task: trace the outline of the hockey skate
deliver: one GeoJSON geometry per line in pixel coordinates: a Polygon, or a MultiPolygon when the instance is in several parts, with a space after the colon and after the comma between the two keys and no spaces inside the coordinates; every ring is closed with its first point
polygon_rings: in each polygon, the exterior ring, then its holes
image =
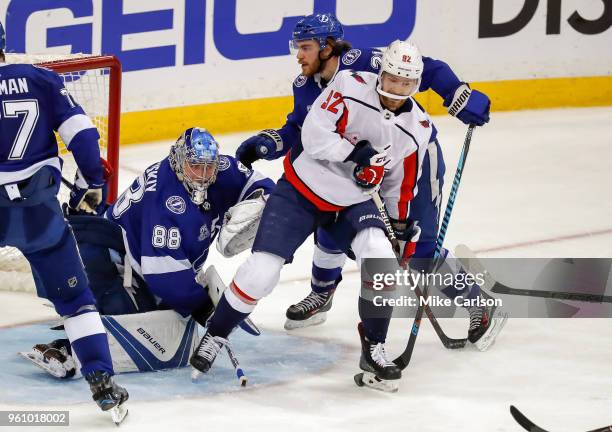
{"type": "Polygon", "coordinates": [[[71,348],[68,339],[58,339],[46,344],[38,344],[33,347],[31,351],[18,353],[19,355],[35,364],[38,367],[55,377],[62,379],[66,379],[74,377],[78,368],[76,366],[75,361],[71,354],[71,348]]]}
{"type": "MultiPolygon", "coordinates": [[[[506,323],[508,316],[501,308],[494,306],[476,306],[468,308],[470,319],[470,324],[468,332],[468,340],[480,351],[485,351],[493,345],[498,334],[499,334],[506,323]]],[[[482,292],[483,299],[490,299],[491,297],[482,292]]]]}
{"type": "Polygon", "coordinates": [[[362,350],[359,365],[363,372],[359,373],[354,376],[355,383],[360,387],[365,386],[387,392],[397,392],[399,388],[399,380],[401,377],[401,369],[388,359],[385,350],[384,344],[380,343],[372,343],[366,338],[364,333],[363,324],[359,322],[358,329],[361,341],[362,350]]]}
{"type": "Polygon", "coordinates": [[[85,376],[92,392],[92,397],[94,400],[103,411],[109,411],[114,422],[117,426],[124,420],[128,413],[128,409],[123,404],[128,400],[129,395],[126,389],[114,383],[111,375],[107,372],[95,371],[85,376]]]}
{"type": "Polygon", "coordinates": [[[220,337],[211,335],[207,332],[202,338],[198,346],[194,351],[190,359],[190,363],[193,367],[192,376],[192,380],[196,381],[202,373],[207,373],[211,367],[220,351],[228,343],[227,339],[220,337]]]}
{"type": "Polygon", "coordinates": [[[324,323],[326,320],[327,313],[331,308],[335,288],[327,292],[319,293],[312,291],[302,300],[296,304],[289,307],[286,312],[287,319],[284,326],[285,330],[290,330],[312,326],[324,323]]]}

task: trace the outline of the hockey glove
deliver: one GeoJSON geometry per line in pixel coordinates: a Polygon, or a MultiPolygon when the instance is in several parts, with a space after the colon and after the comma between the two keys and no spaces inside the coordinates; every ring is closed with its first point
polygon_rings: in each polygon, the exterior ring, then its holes
{"type": "Polygon", "coordinates": [[[84,214],[101,215],[106,209],[106,199],[108,192],[107,182],[113,174],[112,168],[105,159],[100,158],[100,162],[103,168],[104,184],[100,185],[88,185],[79,168],[76,173],[73,187],[70,193],[70,198],[68,202],[68,209],[67,213],[72,215],[84,214]]]}
{"type": "Polygon", "coordinates": [[[409,259],[414,255],[416,248],[416,243],[419,241],[421,230],[416,221],[410,219],[402,220],[391,219],[391,223],[396,237],[400,243],[400,248],[401,254],[400,259],[400,263],[403,267],[408,263],[409,259]]]}
{"type": "Polygon", "coordinates": [[[386,153],[386,148],[383,152],[379,152],[373,148],[370,142],[366,140],[362,140],[357,143],[354,149],[345,160],[345,162],[351,161],[357,164],[353,172],[354,179],[359,186],[366,190],[367,193],[372,193],[378,189],[383,179],[385,166],[389,162],[386,153]]]}
{"type": "Polygon", "coordinates": [[[478,126],[482,126],[488,122],[490,117],[490,108],[491,102],[487,95],[476,90],[472,90],[467,83],[462,83],[459,87],[445,99],[444,106],[448,108],[448,113],[456,117],[466,124],[473,124],[478,126]]]}
{"type": "Polygon", "coordinates": [[[250,169],[252,168],[252,163],[260,159],[273,160],[276,158],[276,154],[283,150],[283,142],[281,137],[276,130],[270,129],[265,129],[258,134],[247,139],[239,146],[236,152],[236,158],[244,165],[250,169]]]}

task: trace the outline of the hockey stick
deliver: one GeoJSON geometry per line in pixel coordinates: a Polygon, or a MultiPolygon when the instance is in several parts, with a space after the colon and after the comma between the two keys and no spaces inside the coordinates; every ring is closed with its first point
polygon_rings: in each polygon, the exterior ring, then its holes
{"type": "MultiPolygon", "coordinates": [[[[514,406],[510,405],[510,410],[511,414],[516,421],[526,430],[530,432],[548,432],[547,430],[543,429],[536,425],[531,421],[514,406]]],[[[612,425],[600,428],[594,429],[586,432],[612,432],[612,425]]]]}
{"type": "Polygon", "coordinates": [[[487,289],[494,293],[510,295],[527,296],[560,300],[578,301],[596,303],[612,303],[612,296],[608,296],[601,294],[597,294],[572,292],[547,291],[515,288],[506,285],[494,279],[488,271],[476,256],[476,254],[466,245],[461,244],[456,247],[455,254],[460,260],[467,260],[466,265],[471,268],[473,273],[483,273],[486,277],[486,281],[487,289]]]}
{"type": "MultiPolygon", "coordinates": [[[[372,195],[372,199],[378,209],[386,229],[388,238],[400,264],[402,263],[400,245],[396,237],[390,222],[386,209],[378,192],[377,192],[372,195]]],[[[448,349],[459,349],[464,347],[466,343],[466,339],[454,339],[447,336],[444,332],[428,304],[424,304],[424,309],[436,333],[445,347],[448,349]]],[[[415,287],[415,292],[418,298],[423,298],[424,296],[419,287],[415,287]]],[[[422,317],[422,311],[417,310],[417,316],[419,316],[419,321],[417,328],[420,324],[420,320],[422,317]]],[[[404,364],[396,363],[399,367],[405,368],[408,363],[404,364]]],[[[413,333],[415,328],[413,324],[413,333]]]]}
{"type": "Polygon", "coordinates": [[[498,282],[490,289],[493,293],[512,295],[525,296],[563,300],[578,301],[596,303],[612,303],[612,296],[585,293],[569,292],[545,291],[513,288],[502,284],[498,282]]]}
{"type": "MultiPolygon", "coordinates": [[[[434,256],[434,260],[439,257],[446,234],[457,195],[458,190],[465,165],[469,151],[474,125],[470,125],[467,131],[462,151],[460,155],[455,175],[440,230],[438,234],[434,256]]],[[[427,285],[426,285],[421,297],[422,299],[418,307],[407,346],[400,356],[394,360],[395,364],[403,370],[409,364],[418,334],[423,313],[423,300],[426,300],[428,296],[427,285]]],[[[467,343],[467,338],[463,339],[455,339],[452,343],[463,346],[467,343]]],[[[419,296],[419,291],[415,291],[419,296]]],[[[432,326],[434,322],[432,319],[432,326]]]]}
{"type": "Polygon", "coordinates": [[[246,386],[248,379],[241,368],[237,358],[234,353],[232,348],[226,343],[225,347],[231,362],[235,370],[237,378],[238,378],[241,386],[244,387],[246,386]]]}

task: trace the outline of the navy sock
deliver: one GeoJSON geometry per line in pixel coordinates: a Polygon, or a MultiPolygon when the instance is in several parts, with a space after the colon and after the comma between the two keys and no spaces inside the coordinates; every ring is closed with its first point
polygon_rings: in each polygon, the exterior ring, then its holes
{"type": "Polygon", "coordinates": [[[249,313],[242,313],[233,308],[227,301],[225,295],[223,295],[218,304],[212,319],[208,327],[208,332],[213,336],[219,336],[224,338],[228,337],[232,330],[246,318],[249,316],[249,313]]]}
{"type": "Polygon", "coordinates": [[[358,303],[359,314],[363,324],[365,335],[370,342],[379,343],[384,343],[385,341],[393,309],[391,306],[375,306],[373,302],[364,299],[359,296],[359,305],[358,303]]]}

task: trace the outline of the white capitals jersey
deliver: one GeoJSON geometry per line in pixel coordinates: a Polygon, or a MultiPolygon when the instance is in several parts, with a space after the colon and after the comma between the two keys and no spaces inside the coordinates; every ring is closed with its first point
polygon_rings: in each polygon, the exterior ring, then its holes
{"type": "Polygon", "coordinates": [[[405,219],[409,212],[409,203],[416,194],[416,186],[427,147],[430,142],[435,140],[436,132],[428,115],[410,97],[396,114],[382,107],[376,88],[378,75],[371,73],[346,70],[338,73],[334,79],[315,101],[306,118],[302,130],[302,148],[293,148],[285,160],[285,176],[291,184],[322,211],[335,211],[371,199],[354,181],[353,172],[356,166],[354,162],[345,162],[357,142],[367,139],[378,152],[386,149],[389,161],[385,168],[385,175],[380,192],[387,205],[391,218],[405,219]]]}

